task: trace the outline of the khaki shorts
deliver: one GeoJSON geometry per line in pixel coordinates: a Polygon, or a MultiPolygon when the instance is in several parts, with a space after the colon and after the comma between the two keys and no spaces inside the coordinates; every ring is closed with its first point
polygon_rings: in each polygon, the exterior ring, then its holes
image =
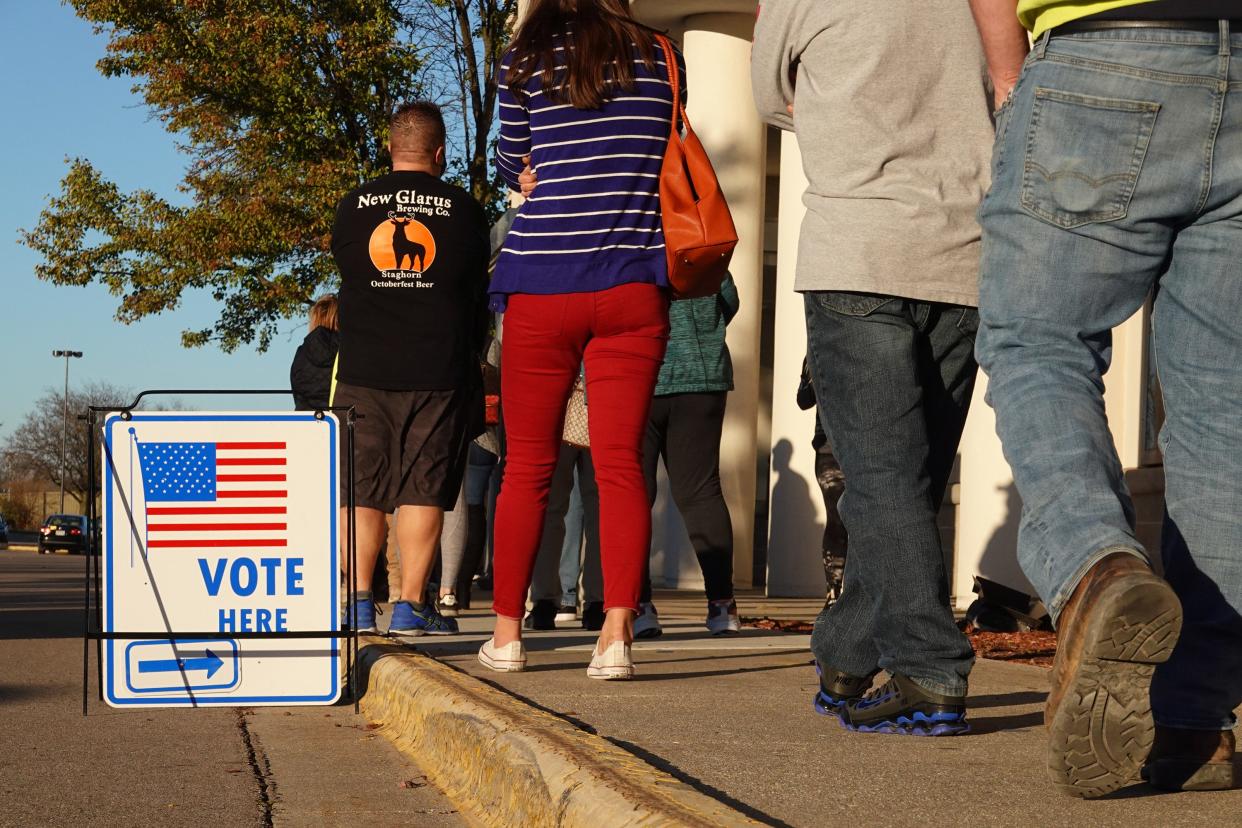
{"type": "MultiPolygon", "coordinates": [[[[402,505],[433,506],[451,510],[463,482],[469,439],[468,390],[390,391],[367,388],[337,382],[332,404],[337,407],[354,406],[357,417],[354,432],[354,490],[356,507],[377,509],[389,514],[402,505]]],[[[348,440],[341,439],[342,504],[348,504],[348,440]]]]}

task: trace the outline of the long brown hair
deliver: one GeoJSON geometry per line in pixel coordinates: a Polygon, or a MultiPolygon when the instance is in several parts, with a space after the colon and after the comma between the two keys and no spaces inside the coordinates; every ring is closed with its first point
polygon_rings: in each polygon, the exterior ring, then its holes
{"type": "Polygon", "coordinates": [[[338,315],[338,302],[336,294],[325,294],[317,299],[312,306],[309,313],[309,329],[312,331],[319,327],[324,327],[334,331],[339,330],[338,315]]]}
{"type": "Polygon", "coordinates": [[[634,88],[633,48],[636,43],[646,68],[654,67],[652,32],[633,19],[626,0],[533,0],[511,44],[512,52],[507,82],[515,97],[524,98],[523,86],[539,70],[542,89],[549,98],[559,103],[567,103],[578,109],[596,109],[620,91],[632,92],[634,88]],[[558,70],[557,46],[564,46],[564,68],[558,70]]]}

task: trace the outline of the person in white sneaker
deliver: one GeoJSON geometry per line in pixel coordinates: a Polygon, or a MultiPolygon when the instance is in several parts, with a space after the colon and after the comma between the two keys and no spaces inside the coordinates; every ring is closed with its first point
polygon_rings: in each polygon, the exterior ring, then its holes
{"type": "Polygon", "coordinates": [[[684,60],[658,34],[634,21],[625,0],[595,0],[570,5],[556,0],[533,0],[502,62],[499,96],[502,118],[496,153],[496,168],[509,186],[527,195],[499,256],[490,288],[493,309],[505,308],[502,375],[508,455],[496,513],[493,608],[496,614],[493,638],[480,649],[480,661],[520,668],[522,622],[563,426],[564,409],[581,366],[585,368],[592,451],[599,491],[605,615],[588,677],[627,680],[634,672],[630,649],[651,537],[651,518],[641,469],[643,434],[668,336],[668,268],[659,208],[660,169],[675,111],[671,79],[684,75],[684,60]]]}
{"type": "MultiPolygon", "coordinates": [[[[704,577],[707,604],[706,626],[713,635],[739,632],[740,626],[733,590],[733,529],[721,486],[719,457],[727,394],[733,387],[732,363],[725,339],[725,328],[739,310],[739,298],[733,279],[726,277],[718,293],[710,297],[674,301],[670,305],[670,338],[656,387],[644,445],[644,471],[650,504],[655,505],[658,463],[663,459],[673,499],[683,519],[704,577]]],[[[638,638],[656,638],[663,633],[652,598],[649,560],[633,634],[638,638]]]]}

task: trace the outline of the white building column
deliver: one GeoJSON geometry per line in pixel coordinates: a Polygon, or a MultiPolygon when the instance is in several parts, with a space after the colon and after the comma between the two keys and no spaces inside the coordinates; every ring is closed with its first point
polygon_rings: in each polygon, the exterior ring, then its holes
{"type": "Polygon", "coordinates": [[[826,515],[815,473],[815,453],[811,444],[815,426],[816,410],[802,411],[795,399],[807,346],[803,297],[794,290],[799,239],[805,208],[801,199],[807,186],[796,136],[788,132],[781,132],[778,247],[774,348],[767,584],[769,596],[822,597],[826,591],[821,555],[822,537],[826,515]]]}
{"type": "Polygon", "coordinates": [[[721,479],[733,523],[735,555],[735,583],[748,586],[752,580],[756,488],[758,400],[759,396],[766,129],[753,106],[749,70],[749,57],[754,24],[754,14],[722,13],[690,16],[685,20],[683,46],[687,67],[688,118],[710,156],[731,209],[740,239],[730,268],[741,299],[740,312],[728,327],[727,340],[734,365],[735,389],[729,398],[721,446],[721,479]]]}
{"type": "Polygon", "coordinates": [[[960,476],[956,539],[951,591],[955,608],[965,610],[975,598],[972,589],[976,575],[1031,594],[1033,589],[1021,571],[1016,556],[1018,530],[1021,514],[1021,503],[996,430],[995,415],[984,399],[988,382],[986,375],[980,371],[959,449],[960,476]]]}
{"type": "MultiPolygon", "coordinates": [[[[988,379],[981,371],[960,448],[961,474],[957,538],[952,590],[957,609],[965,609],[973,600],[973,579],[976,575],[1034,595],[1034,590],[1021,570],[1016,556],[1021,503],[998,436],[994,412],[984,401],[988,379]]],[[[1105,406],[1120,461],[1127,472],[1148,462],[1143,452],[1147,387],[1146,333],[1149,322],[1145,308],[1113,331],[1114,349],[1112,364],[1105,378],[1105,406]]]]}

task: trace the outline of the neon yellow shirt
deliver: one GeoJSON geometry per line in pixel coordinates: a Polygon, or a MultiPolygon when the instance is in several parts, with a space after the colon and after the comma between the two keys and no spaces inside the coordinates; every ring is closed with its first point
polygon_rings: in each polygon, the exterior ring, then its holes
{"type": "Polygon", "coordinates": [[[337,373],[339,366],[339,351],[334,359],[331,376],[329,400],[329,407],[335,405],[335,395],[337,388],[337,373]]]}
{"type": "Polygon", "coordinates": [[[1037,37],[1048,29],[1091,15],[1123,7],[1142,4],[1152,0],[1018,0],[1018,15],[1022,23],[1037,37]]]}

